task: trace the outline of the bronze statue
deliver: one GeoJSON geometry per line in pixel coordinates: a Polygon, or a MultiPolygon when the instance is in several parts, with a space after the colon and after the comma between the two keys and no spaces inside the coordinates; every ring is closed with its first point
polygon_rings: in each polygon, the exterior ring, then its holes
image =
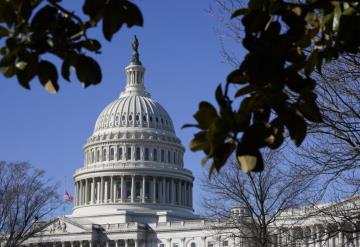
{"type": "Polygon", "coordinates": [[[132,44],[133,51],[136,53],[138,53],[138,51],[139,43],[136,35],[134,35],[134,40],[132,44]]]}
{"type": "Polygon", "coordinates": [[[132,44],[133,51],[132,56],[132,60],[131,60],[133,64],[141,65],[140,58],[139,60],[139,55],[138,51],[139,43],[136,35],[134,35],[134,40],[132,44]]]}

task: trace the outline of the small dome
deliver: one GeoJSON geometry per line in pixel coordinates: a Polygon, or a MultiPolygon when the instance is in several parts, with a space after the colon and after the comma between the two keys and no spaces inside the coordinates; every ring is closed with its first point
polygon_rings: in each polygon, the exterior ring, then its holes
{"type": "Polygon", "coordinates": [[[168,131],[175,133],[172,121],[165,109],[157,102],[146,95],[132,94],[134,95],[123,94],[117,99],[108,104],[98,117],[96,123],[94,132],[110,129],[128,127],[151,128],[159,129],[168,131]]]}

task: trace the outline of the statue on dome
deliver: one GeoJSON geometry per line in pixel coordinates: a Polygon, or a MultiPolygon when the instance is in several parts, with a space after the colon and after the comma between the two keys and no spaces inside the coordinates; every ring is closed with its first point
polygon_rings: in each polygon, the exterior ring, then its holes
{"type": "Polygon", "coordinates": [[[134,64],[139,65],[141,65],[140,58],[139,60],[139,55],[138,51],[139,43],[136,35],[134,35],[134,40],[132,44],[133,51],[132,58],[131,62],[134,64]]]}

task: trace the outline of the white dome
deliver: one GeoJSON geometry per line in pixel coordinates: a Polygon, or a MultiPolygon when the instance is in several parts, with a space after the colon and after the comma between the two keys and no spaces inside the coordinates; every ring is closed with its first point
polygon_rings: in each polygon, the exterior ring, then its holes
{"type": "Polygon", "coordinates": [[[94,131],[84,146],[84,167],[76,171],[74,176],[75,184],[75,207],[72,216],[92,216],[100,214],[112,216],[120,210],[131,211],[133,215],[137,215],[147,221],[155,220],[160,212],[168,212],[178,217],[193,218],[192,199],[193,177],[192,172],[184,168],[183,160],[184,148],[175,133],[172,121],[169,115],[161,105],[150,97],[149,93],[145,91],[144,82],[144,75],[145,69],[142,65],[135,48],[132,61],[125,69],[126,73],[126,87],[119,97],[106,106],[97,119],[94,131]]]}
{"type": "Polygon", "coordinates": [[[146,95],[125,95],[123,94],[117,99],[108,104],[98,117],[95,127],[94,134],[101,131],[108,130],[115,131],[120,128],[151,128],[165,130],[174,133],[172,121],[165,109],[157,102],[146,95]]]}

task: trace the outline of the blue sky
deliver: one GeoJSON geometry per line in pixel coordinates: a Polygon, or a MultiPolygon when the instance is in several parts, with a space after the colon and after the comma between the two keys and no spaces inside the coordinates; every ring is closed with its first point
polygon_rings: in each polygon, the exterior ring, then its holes
{"type": "MultiPolygon", "coordinates": [[[[213,29],[220,24],[206,12],[211,2],[210,0],[185,0],[181,1],[169,0],[161,0],[147,1],[135,1],[143,12],[145,23],[143,28],[122,29],[113,39],[111,43],[104,41],[101,55],[95,56],[103,68],[103,80],[101,84],[83,89],[74,76],[71,84],[61,79],[59,93],[55,95],[49,94],[42,88],[37,80],[32,81],[30,91],[21,88],[15,80],[1,78],[0,101],[0,134],[0,159],[8,161],[28,161],[36,167],[47,171],[47,176],[60,182],[62,193],[65,176],[67,181],[67,190],[72,193],[72,173],[83,165],[82,147],[87,139],[92,133],[97,116],[106,105],[120,94],[125,84],[124,67],[129,63],[131,55],[131,43],[134,33],[138,36],[140,43],[139,51],[142,62],[146,68],[145,85],[153,98],[163,105],[173,119],[177,134],[186,148],[185,159],[185,166],[193,171],[196,178],[194,194],[196,209],[199,213],[199,200],[201,193],[198,179],[204,171],[200,164],[202,154],[189,152],[188,145],[195,131],[194,129],[180,129],[183,124],[193,122],[192,116],[201,100],[213,101],[214,89],[232,69],[229,65],[222,63],[220,52],[220,42],[213,29]]],[[[71,8],[79,10],[83,1],[67,1],[65,3],[71,8]]],[[[96,31],[91,34],[95,37],[100,37],[100,33],[96,31]]]]}

